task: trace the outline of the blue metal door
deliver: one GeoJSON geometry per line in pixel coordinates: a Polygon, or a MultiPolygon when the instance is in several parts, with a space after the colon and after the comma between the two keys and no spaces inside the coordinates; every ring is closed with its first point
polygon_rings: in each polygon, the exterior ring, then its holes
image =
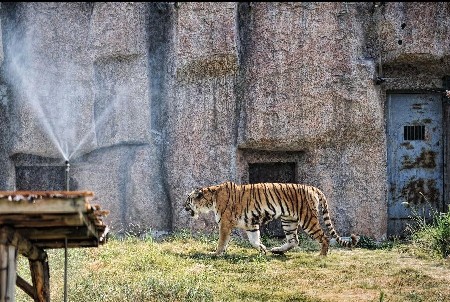
{"type": "Polygon", "coordinates": [[[442,123],[442,100],[439,94],[389,94],[387,98],[387,107],[388,179],[389,183],[388,198],[388,235],[404,236],[405,228],[411,223],[410,216],[417,214],[429,218],[434,211],[442,211],[443,199],[443,146],[442,123]]]}

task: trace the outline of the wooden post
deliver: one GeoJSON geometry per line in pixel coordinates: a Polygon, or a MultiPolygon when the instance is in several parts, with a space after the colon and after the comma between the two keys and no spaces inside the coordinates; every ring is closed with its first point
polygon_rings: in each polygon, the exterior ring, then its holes
{"type": "Polygon", "coordinates": [[[0,302],[5,302],[6,300],[7,277],[8,263],[7,258],[8,260],[7,250],[8,252],[7,245],[5,244],[0,244],[0,302]]]}
{"type": "Polygon", "coordinates": [[[0,302],[15,302],[15,295],[16,273],[16,247],[10,245],[4,244],[0,244],[0,302]]]}
{"type": "Polygon", "coordinates": [[[49,267],[46,252],[32,244],[30,241],[23,237],[11,227],[5,226],[0,227],[0,268],[2,269],[0,272],[0,302],[15,302],[15,286],[17,281],[19,286],[37,302],[50,302],[49,271],[49,267]],[[22,255],[28,258],[33,282],[34,291],[30,292],[30,286],[26,284],[26,281],[17,277],[16,270],[16,259],[17,251],[22,255]]]}
{"type": "Polygon", "coordinates": [[[16,267],[17,251],[15,246],[9,245],[8,248],[8,267],[7,288],[6,292],[7,296],[7,301],[10,302],[15,302],[16,282],[16,267]]]}
{"type": "Polygon", "coordinates": [[[36,295],[35,300],[37,302],[50,302],[50,297],[49,274],[49,266],[47,260],[37,260],[33,261],[31,260],[29,261],[32,278],[33,285],[36,291],[36,295]]]}
{"type": "Polygon", "coordinates": [[[25,280],[18,275],[17,274],[16,285],[20,288],[31,297],[32,297],[35,302],[36,300],[36,292],[35,288],[31,285],[25,280]]]}

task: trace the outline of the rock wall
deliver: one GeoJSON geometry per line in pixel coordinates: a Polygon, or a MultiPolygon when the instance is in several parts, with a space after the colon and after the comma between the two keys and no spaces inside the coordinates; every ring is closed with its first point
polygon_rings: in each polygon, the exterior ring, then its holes
{"type": "Polygon", "coordinates": [[[176,62],[170,100],[167,105],[166,144],[166,155],[172,154],[165,158],[169,190],[173,206],[174,228],[181,228],[190,225],[203,229],[212,219],[204,217],[198,221],[192,221],[186,214],[182,205],[188,193],[195,187],[206,186],[234,178],[234,159],[236,151],[236,132],[237,116],[236,81],[238,66],[236,15],[237,7],[235,3],[181,3],[176,12],[177,21],[174,48],[176,62]]]}
{"type": "Polygon", "coordinates": [[[182,205],[187,193],[194,188],[230,180],[242,183],[249,182],[248,163],[296,162],[296,182],[308,183],[320,187],[328,197],[336,228],[343,236],[353,232],[381,239],[387,235],[385,91],[399,89],[443,89],[442,77],[449,74],[449,23],[450,7],[447,3],[361,2],[255,3],[251,2],[98,3],[1,3],[2,60],[0,90],[0,166],[0,190],[17,189],[16,168],[46,165],[61,168],[67,158],[71,162],[70,188],[94,191],[102,207],[112,211],[107,221],[117,233],[184,229],[213,230],[215,226],[211,214],[193,222],[184,212],[182,205]],[[382,85],[375,85],[376,76],[391,78],[382,85]]]}

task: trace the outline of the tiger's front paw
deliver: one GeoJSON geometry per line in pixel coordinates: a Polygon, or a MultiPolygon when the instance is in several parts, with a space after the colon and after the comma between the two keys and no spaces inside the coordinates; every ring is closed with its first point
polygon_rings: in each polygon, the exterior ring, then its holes
{"type": "Polygon", "coordinates": [[[262,243],[259,248],[260,253],[264,253],[265,256],[267,253],[267,249],[262,243]]]}
{"type": "Polygon", "coordinates": [[[224,251],[219,251],[219,250],[215,252],[212,254],[215,256],[221,257],[219,256],[223,256],[227,253],[224,251]]]}

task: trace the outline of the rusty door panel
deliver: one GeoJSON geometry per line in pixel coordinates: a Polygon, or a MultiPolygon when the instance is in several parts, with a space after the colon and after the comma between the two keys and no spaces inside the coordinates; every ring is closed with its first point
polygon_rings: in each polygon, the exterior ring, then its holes
{"type": "Polygon", "coordinates": [[[390,94],[387,98],[388,170],[388,235],[403,236],[405,228],[409,222],[414,210],[425,217],[430,217],[430,213],[441,210],[443,203],[443,151],[442,114],[442,100],[439,94],[390,94]]]}

